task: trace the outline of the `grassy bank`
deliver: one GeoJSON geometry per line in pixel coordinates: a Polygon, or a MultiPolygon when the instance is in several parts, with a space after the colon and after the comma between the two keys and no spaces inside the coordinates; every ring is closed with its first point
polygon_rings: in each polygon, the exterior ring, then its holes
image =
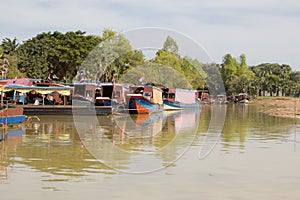
{"type": "Polygon", "coordinates": [[[253,103],[259,105],[261,108],[261,112],[274,116],[282,117],[295,118],[300,118],[300,100],[299,98],[287,97],[258,97],[257,99],[253,100],[253,103]]]}

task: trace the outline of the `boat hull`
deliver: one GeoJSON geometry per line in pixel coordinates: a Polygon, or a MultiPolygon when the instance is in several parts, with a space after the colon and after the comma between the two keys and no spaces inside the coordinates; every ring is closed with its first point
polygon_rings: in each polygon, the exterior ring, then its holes
{"type": "Polygon", "coordinates": [[[26,120],[26,116],[24,115],[20,115],[18,116],[14,116],[0,117],[0,124],[16,124],[24,122],[26,120]]]}
{"type": "Polygon", "coordinates": [[[143,97],[141,96],[131,96],[129,100],[129,106],[128,104],[129,109],[129,113],[132,114],[150,114],[156,112],[162,111],[163,109],[163,104],[156,104],[152,103],[143,97]]]}
{"type": "Polygon", "coordinates": [[[18,107],[12,106],[7,106],[7,108],[1,110],[0,113],[0,124],[16,124],[21,123],[26,120],[26,115],[23,114],[23,109],[18,107]]]}
{"type": "Polygon", "coordinates": [[[243,104],[248,104],[249,102],[249,100],[245,99],[241,100],[237,102],[243,104]]]}
{"type": "Polygon", "coordinates": [[[164,110],[174,110],[191,109],[198,109],[200,108],[200,104],[199,103],[187,104],[177,102],[173,102],[166,100],[163,101],[164,105],[164,110]]]}

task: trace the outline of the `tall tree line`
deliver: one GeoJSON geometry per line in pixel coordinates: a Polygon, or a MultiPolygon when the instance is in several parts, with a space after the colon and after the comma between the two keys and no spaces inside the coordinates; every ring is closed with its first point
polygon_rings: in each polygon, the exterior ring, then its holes
{"type": "MultiPolygon", "coordinates": [[[[137,66],[146,66],[148,71],[144,73],[160,73],[162,66],[166,66],[173,70],[167,70],[170,74],[159,74],[166,77],[169,80],[175,79],[182,80],[177,77],[183,77],[188,84],[190,88],[197,89],[205,88],[210,82],[210,88],[221,88],[220,84],[217,80],[216,73],[220,73],[224,84],[227,95],[233,95],[244,92],[254,95],[265,96],[263,95],[280,96],[292,96],[300,93],[300,72],[294,71],[289,65],[273,63],[263,63],[256,66],[247,66],[246,55],[243,54],[236,58],[230,54],[226,54],[220,64],[208,63],[201,63],[201,60],[193,59],[186,56],[183,57],[179,55],[179,47],[174,39],[168,36],[162,46],[156,53],[155,58],[146,61],[141,51],[132,49],[129,41],[121,34],[106,28],[101,36],[87,35],[84,31],[80,31],[62,33],[57,31],[41,33],[30,39],[20,44],[16,38],[12,39],[8,38],[3,39],[0,48],[0,65],[2,72],[6,72],[6,78],[25,77],[46,79],[49,73],[61,80],[64,78],[71,80],[78,80],[82,78],[105,82],[121,80],[124,75],[128,74],[127,78],[132,79],[138,79],[141,73],[136,72],[129,74],[132,70],[137,70],[137,66]],[[173,76],[171,72],[177,72],[173,76]]],[[[158,84],[166,85],[166,81],[158,77],[152,80],[158,84]]],[[[173,86],[186,85],[181,83],[175,81],[173,86]]],[[[146,78],[153,77],[153,75],[146,78]]]]}
{"type": "Polygon", "coordinates": [[[271,63],[263,63],[256,66],[247,66],[246,60],[246,56],[243,54],[236,58],[232,57],[230,54],[226,54],[224,57],[219,69],[223,79],[226,89],[228,95],[241,93],[245,92],[252,95],[263,96],[292,96],[299,95],[300,91],[300,72],[291,70],[293,69],[290,66],[285,64],[271,63]]]}
{"type": "Polygon", "coordinates": [[[292,71],[292,68],[288,65],[284,64],[272,63],[264,63],[256,66],[250,67],[250,70],[255,74],[255,78],[252,83],[252,92],[257,95],[262,96],[268,95],[273,96],[290,96],[299,95],[300,89],[300,72],[296,71],[292,71]]]}

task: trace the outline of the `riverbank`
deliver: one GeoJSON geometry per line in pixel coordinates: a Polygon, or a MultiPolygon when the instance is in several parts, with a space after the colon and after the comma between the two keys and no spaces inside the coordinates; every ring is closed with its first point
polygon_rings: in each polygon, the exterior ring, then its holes
{"type": "Polygon", "coordinates": [[[300,100],[299,98],[285,97],[258,97],[257,99],[253,100],[253,103],[259,105],[261,108],[261,112],[273,116],[291,118],[296,118],[300,119],[300,100]]]}

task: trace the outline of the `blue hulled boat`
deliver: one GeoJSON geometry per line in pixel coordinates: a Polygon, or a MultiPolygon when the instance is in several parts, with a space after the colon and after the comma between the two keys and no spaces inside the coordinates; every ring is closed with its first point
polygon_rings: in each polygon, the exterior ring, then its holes
{"type": "Polygon", "coordinates": [[[26,116],[24,115],[23,114],[23,108],[11,106],[7,106],[9,107],[3,108],[0,111],[0,124],[8,125],[17,124],[24,122],[26,120],[26,116]]]}
{"type": "Polygon", "coordinates": [[[198,100],[196,95],[196,91],[193,90],[173,88],[165,88],[164,91],[163,96],[164,110],[172,110],[191,109],[198,109],[200,108],[200,104],[198,100]]]}
{"type": "Polygon", "coordinates": [[[150,86],[130,86],[130,93],[126,95],[126,100],[130,115],[131,114],[150,114],[154,112],[158,112],[163,110],[162,91],[162,90],[156,87],[152,86],[148,85],[150,86]]]}

